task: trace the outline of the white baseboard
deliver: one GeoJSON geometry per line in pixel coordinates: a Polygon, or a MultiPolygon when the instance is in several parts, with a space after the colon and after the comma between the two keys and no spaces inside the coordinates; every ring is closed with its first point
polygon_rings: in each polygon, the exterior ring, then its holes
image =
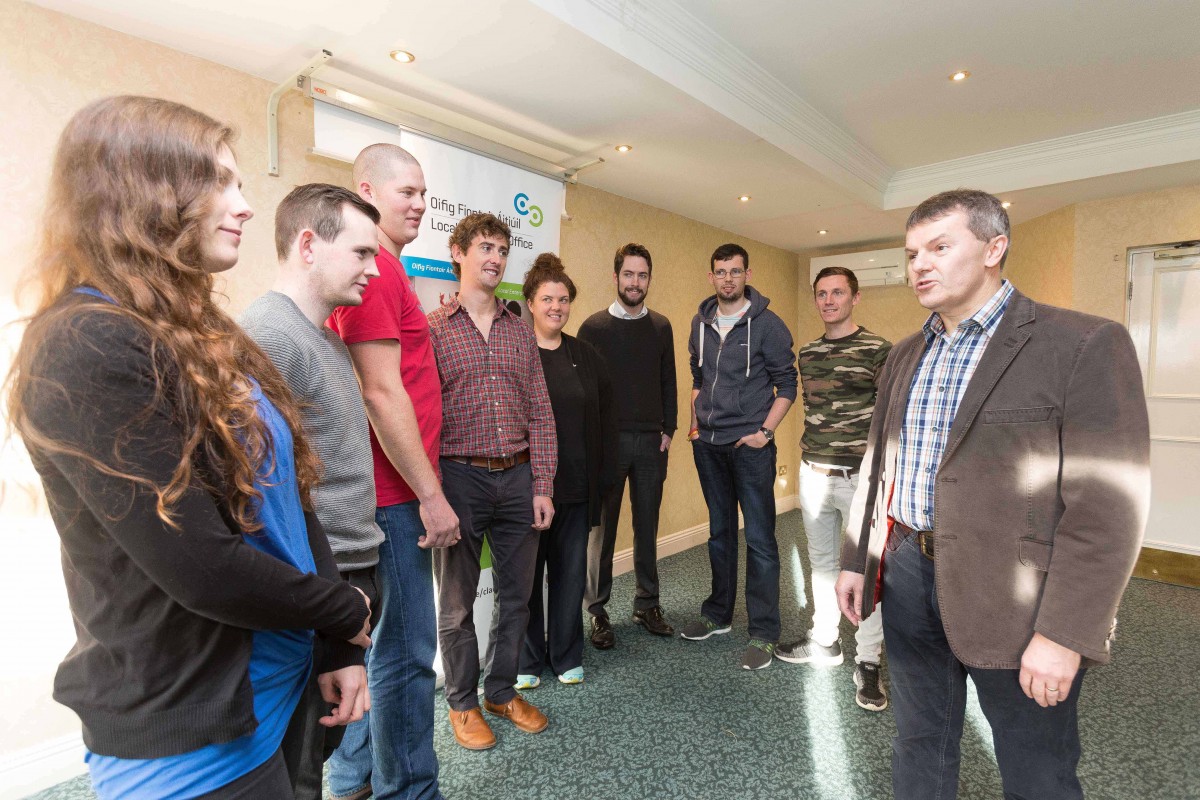
{"type": "Polygon", "coordinates": [[[51,787],[86,772],[84,761],[85,750],[80,733],[76,733],[50,740],[0,757],[0,800],[17,800],[51,787]]]}
{"type": "MultiPolygon", "coordinates": [[[[660,559],[706,543],[708,539],[709,524],[702,523],[657,539],[657,555],[660,559]]],[[[613,576],[626,573],[633,569],[633,550],[631,546],[615,553],[613,561],[613,576]]],[[[800,508],[797,494],[781,497],[777,497],[775,501],[777,515],[800,508]]],[[[742,516],[739,512],[739,525],[743,524],[742,516]]]]}

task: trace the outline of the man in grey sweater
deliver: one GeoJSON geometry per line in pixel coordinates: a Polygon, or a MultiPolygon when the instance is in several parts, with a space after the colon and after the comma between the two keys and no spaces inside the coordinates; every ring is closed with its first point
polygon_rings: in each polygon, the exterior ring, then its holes
{"type": "MultiPolygon", "coordinates": [[[[241,317],[241,324],[270,357],[300,402],[308,441],[323,462],[323,473],[314,493],[315,511],[326,532],[343,578],[355,585],[376,605],[374,573],[384,535],[375,520],[375,493],[372,458],[366,414],[347,349],[339,337],[323,324],[336,306],[360,304],[369,278],[379,275],[375,263],[377,210],[350,191],[326,184],[308,184],[292,190],[276,211],[276,246],[281,265],[273,290],[254,301],[241,317]]],[[[354,703],[360,712],[371,707],[363,666],[333,673],[313,675],[293,715],[282,746],[296,798],[320,800],[322,788],[322,763],[341,741],[340,723],[329,712],[331,704],[354,703]]]]}

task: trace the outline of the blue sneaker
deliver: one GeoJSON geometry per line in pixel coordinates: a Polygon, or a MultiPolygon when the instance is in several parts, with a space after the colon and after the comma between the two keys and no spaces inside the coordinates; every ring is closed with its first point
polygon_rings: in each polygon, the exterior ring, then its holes
{"type": "Polygon", "coordinates": [[[582,684],[584,680],[584,669],[580,666],[569,670],[558,676],[558,680],[565,685],[573,685],[582,684]]]}
{"type": "Polygon", "coordinates": [[[524,674],[517,675],[517,681],[514,687],[518,690],[523,690],[536,688],[540,686],[540,677],[534,675],[524,674]]]}

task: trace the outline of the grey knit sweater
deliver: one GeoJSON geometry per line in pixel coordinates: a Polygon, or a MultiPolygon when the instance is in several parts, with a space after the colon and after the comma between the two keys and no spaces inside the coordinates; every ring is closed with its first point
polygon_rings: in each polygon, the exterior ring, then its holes
{"type": "Polygon", "coordinates": [[[239,322],[276,365],[301,403],[304,425],[310,443],[323,463],[322,476],[313,496],[317,515],[329,539],[339,570],[345,571],[374,566],[378,561],[378,548],[385,535],[375,521],[375,494],[372,457],[366,414],[349,354],[342,340],[328,328],[314,326],[288,296],[272,291],[255,300],[243,314],[239,322]]]}

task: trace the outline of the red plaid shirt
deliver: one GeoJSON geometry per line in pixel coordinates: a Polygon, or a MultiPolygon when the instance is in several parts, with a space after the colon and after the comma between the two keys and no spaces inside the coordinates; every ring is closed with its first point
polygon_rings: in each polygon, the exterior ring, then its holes
{"type": "Polygon", "coordinates": [[[557,459],[556,428],[535,337],[529,326],[510,312],[501,300],[496,300],[496,315],[486,342],[467,311],[455,300],[427,315],[441,382],[443,413],[441,448],[442,456],[508,457],[529,449],[535,495],[551,497],[557,459]]]}

